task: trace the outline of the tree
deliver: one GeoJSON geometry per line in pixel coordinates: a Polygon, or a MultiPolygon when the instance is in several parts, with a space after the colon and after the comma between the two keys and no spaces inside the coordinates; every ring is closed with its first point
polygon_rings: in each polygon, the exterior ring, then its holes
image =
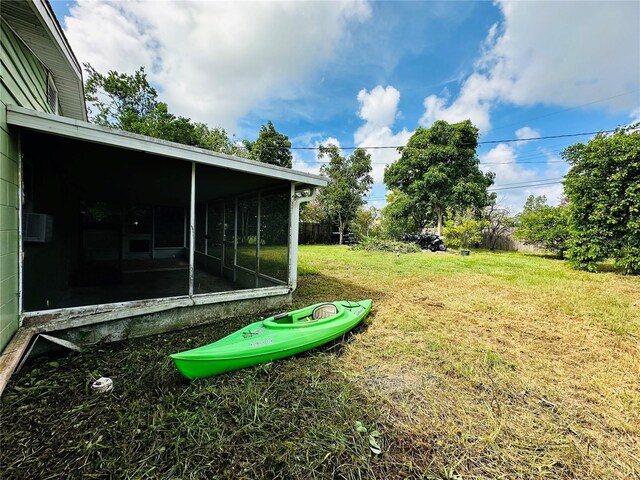
{"type": "Polygon", "coordinates": [[[569,210],[565,202],[556,207],[548,206],[546,197],[530,195],[525,202],[523,210],[517,217],[517,227],[513,235],[528,245],[533,245],[556,252],[560,258],[564,258],[564,253],[567,248],[567,243],[571,235],[569,225],[569,210]]]}
{"type": "Polygon", "coordinates": [[[379,229],[380,211],[374,207],[364,207],[362,206],[358,208],[355,216],[349,224],[349,229],[351,233],[355,235],[356,239],[360,240],[366,237],[377,235],[379,229]]]}
{"type": "Polygon", "coordinates": [[[309,202],[303,203],[300,208],[300,223],[314,223],[318,224],[323,223],[326,219],[324,210],[323,210],[319,200],[317,198],[309,202]]]}
{"type": "Polygon", "coordinates": [[[292,168],[292,164],[291,143],[287,135],[279,133],[275,128],[272,122],[269,120],[266,125],[262,125],[256,142],[245,141],[244,145],[249,150],[250,158],[261,162],[288,168],[292,168]]]}
{"type": "Polygon", "coordinates": [[[486,225],[487,221],[481,218],[477,218],[472,209],[466,209],[464,212],[454,215],[452,219],[447,220],[445,223],[444,233],[447,243],[455,247],[469,248],[471,245],[479,243],[482,239],[482,230],[486,225]]]}
{"type": "Polygon", "coordinates": [[[365,203],[364,197],[368,193],[373,181],[371,174],[372,169],[370,155],[363,149],[358,148],[348,157],[343,156],[339,148],[332,144],[327,146],[320,146],[318,157],[319,161],[326,158],[330,161],[320,167],[320,173],[330,179],[328,185],[322,189],[319,199],[322,208],[329,219],[338,225],[339,235],[339,243],[342,244],[345,228],[356,215],[358,208],[365,203]]]}
{"type": "Polygon", "coordinates": [[[138,133],[144,118],[151,116],[158,106],[157,91],[147,82],[146,73],[143,66],[132,75],[122,74],[115,71],[110,71],[105,75],[96,71],[88,62],[84,64],[87,75],[85,86],[86,99],[88,103],[89,117],[90,121],[99,125],[111,127],[138,133]]]}
{"type": "Polygon", "coordinates": [[[205,123],[193,123],[190,119],[170,113],[167,104],[158,101],[157,92],[148,82],[146,73],[143,66],[131,75],[110,71],[106,75],[96,71],[90,64],[84,63],[87,78],[85,89],[91,121],[99,125],[115,128],[143,135],[239,156],[247,156],[247,151],[229,138],[225,130],[220,128],[209,128],[205,123]]]}
{"type": "Polygon", "coordinates": [[[509,210],[500,206],[497,202],[490,202],[492,203],[483,210],[483,217],[486,222],[483,229],[483,233],[488,242],[490,250],[494,250],[497,242],[500,238],[506,236],[515,226],[516,222],[509,210]]]}
{"type": "Polygon", "coordinates": [[[637,125],[620,129],[609,135],[600,133],[586,144],[580,143],[570,146],[561,153],[571,166],[564,183],[565,192],[570,202],[572,238],[569,247],[569,258],[575,266],[592,271],[596,269],[596,263],[610,257],[627,273],[640,273],[640,133],[637,125]]]}
{"type": "Polygon", "coordinates": [[[491,198],[486,189],[493,184],[494,174],[490,172],[485,174],[479,168],[479,160],[475,154],[478,143],[478,129],[468,120],[456,124],[450,124],[444,121],[437,121],[428,129],[419,127],[411,137],[406,147],[399,148],[400,158],[385,169],[384,180],[389,189],[398,190],[407,195],[416,209],[421,209],[425,212],[432,212],[436,215],[438,234],[440,234],[444,215],[448,211],[454,212],[470,208],[480,209],[489,204],[491,198]]]}
{"type": "Polygon", "coordinates": [[[409,196],[399,191],[393,191],[388,194],[386,199],[387,203],[381,212],[382,217],[381,224],[382,234],[387,238],[397,240],[401,240],[404,234],[411,233],[421,233],[429,224],[431,216],[431,211],[416,207],[409,196]]]}
{"type": "Polygon", "coordinates": [[[195,123],[195,126],[199,133],[200,139],[199,147],[226,154],[247,158],[249,158],[249,153],[243,144],[244,143],[235,140],[235,136],[229,137],[225,129],[220,127],[212,128],[203,123],[195,123]]]}

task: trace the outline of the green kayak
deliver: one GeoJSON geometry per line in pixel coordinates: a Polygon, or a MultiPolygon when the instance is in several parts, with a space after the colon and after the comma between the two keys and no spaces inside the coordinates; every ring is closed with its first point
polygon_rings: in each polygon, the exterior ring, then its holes
{"type": "Polygon", "coordinates": [[[317,347],[341,336],[357,325],[371,311],[372,299],[358,302],[341,301],[317,304],[298,310],[277,315],[249,325],[211,344],[186,351],[170,355],[179,371],[186,377],[190,379],[206,377],[287,357],[317,347]]]}

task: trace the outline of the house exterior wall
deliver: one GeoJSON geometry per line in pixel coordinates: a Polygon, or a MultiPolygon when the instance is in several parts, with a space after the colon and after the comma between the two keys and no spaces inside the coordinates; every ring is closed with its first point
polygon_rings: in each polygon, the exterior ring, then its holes
{"type": "Polygon", "coordinates": [[[47,72],[41,63],[5,23],[1,21],[0,28],[0,181],[0,353],[19,327],[19,216],[20,198],[19,194],[20,164],[19,136],[16,128],[8,126],[6,120],[6,104],[13,104],[40,111],[52,113],[46,98],[47,72]]]}

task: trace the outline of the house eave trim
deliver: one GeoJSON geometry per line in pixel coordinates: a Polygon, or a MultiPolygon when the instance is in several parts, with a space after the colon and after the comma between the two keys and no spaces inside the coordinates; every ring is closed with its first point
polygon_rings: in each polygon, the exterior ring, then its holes
{"type": "Polygon", "coordinates": [[[325,177],[268,164],[198,148],[96,125],[87,122],[36,111],[13,105],[7,105],[7,123],[29,129],[46,133],[89,142],[162,156],[216,167],[245,172],[268,177],[295,182],[300,182],[310,186],[326,186],[328,181],[325,177]]]}

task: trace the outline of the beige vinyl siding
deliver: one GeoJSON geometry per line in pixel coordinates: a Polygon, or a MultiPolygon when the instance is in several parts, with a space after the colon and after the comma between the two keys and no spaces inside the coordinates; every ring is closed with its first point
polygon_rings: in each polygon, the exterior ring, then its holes
{"type": "Polygon", "coordinates": [[[19,141],[17,129],[8,126],[6,122],[6,105],[11,104],[45,112],[51,112],[46,98],[47,72],[40,62],[3,21],[0,25],[0,158],[0,353],[19,327],[19,305],[18,301],[19,285],[18,267],[19,263],[19,230],[19,141]]]}

